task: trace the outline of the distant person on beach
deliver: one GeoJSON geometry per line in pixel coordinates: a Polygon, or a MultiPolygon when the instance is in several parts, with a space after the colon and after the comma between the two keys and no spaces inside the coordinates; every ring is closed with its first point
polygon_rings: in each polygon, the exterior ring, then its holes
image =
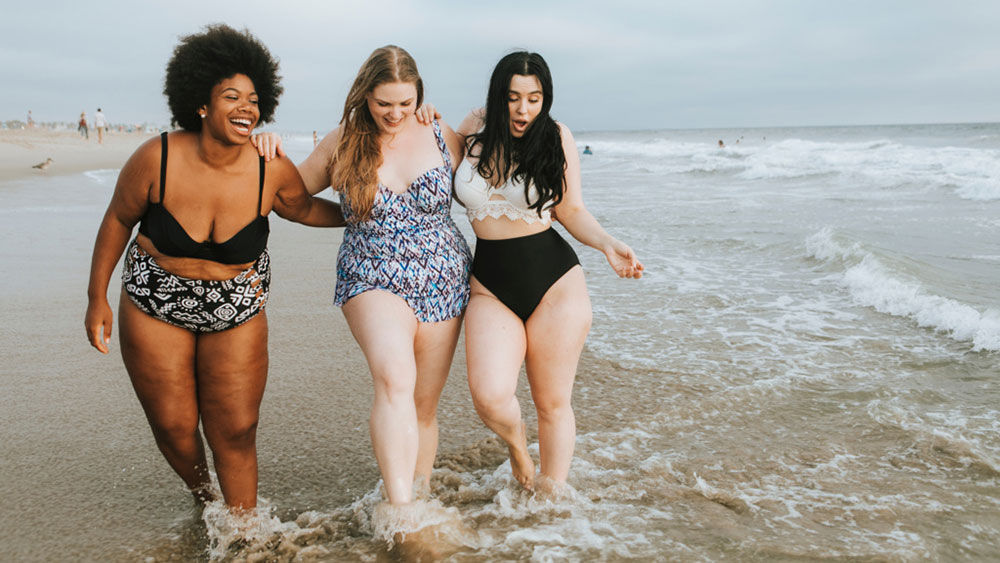
{"type": "Polygon", "coordinates": [[[313,132],[313,142],[314,148],[316,147],[318,143],[318,139],[317,132],[315,129],[313,132]]]}
{"type": "Polygon", "coordinates": [[[103,142],[104,133],[107,127],[107,123],[105,115],[102,111],[101,108],[97,108],[94,119],[94,124],[97,134],[99,144],[102,144],[103,142]]]}
{"type": "Polygon", "coordinates": [[[718,147],[720,148],[724,148],[725,146],[723,140],[719,139],[721,140],[718,140],[718,147]]]}
{"type": "MultiPolygon", "coordinates": [[[[360,69],[345,102],[340,126],[325,136],[299,169],[311,194],[332,186],[338,191],[348,223],[337,261],[337,280],[334,298],[367,360],[375,388],[370,420],[371,439],[389,503],[400,507],[414,500],[414,481],[428,484],[438,444],[437,404],[447,378],[461,327],[461,318],[469,298],[468,274],[472,252],[450,216],[453,170],[463,154],[460,140],[448,126],[421,113],[423,86],[415,61],[404,49],[391,45],[376,49],[360,69]]],[[[273,134],[262,134],[257,141],[262,155],[279,151],[280,138],[273,134]]]]}
{"type": "Polygon", "coordinates": [[[593,154],[589,145],[586,145],[583,151],[583,154],[587,155],[591,155],[593,154]]]}
{"type": "Polygon", "coordinates": [[[27,115],[26,121],[28,129],[34,128],[35,124],[32,114],[32,110],[28,110],[27,115]]]}
{"type": "Polygon", "coordinates": [[[256,431],[268,368],[266,305],[271,275],[267,245],[271,210],[284,218],[315,226],[342,226],[340,207],[326,199],[310,198],[294,165],[287,158],[265,162],[247,141],[257,124],[271,121],[281,92],[277,62],[253,35],[222,25],[211,25],[202,32],[182,38],[167,66],[164,89],[177,131],[165,133],[142,144],[125,164],[96,238],[90,276],[85,324],[88,341],[102,353],[108,353],[113,316],[106,294],[112,271],[127,245],[118,315],[120,348],[127,371],[162,454],[201,504],[214,498],[198,421],[210,446],[224,502],[236,515],[252,509],[257,503],[256,431]],[[128,243],[136,222],[139,233],[128,243]]]}
{"type": "Polygon", "coordinates": [[[89,140],[89,135],[87,121],[85,112],[81,112],[78,124],[78,131],[85,139],[89,140]]]}
{"type": "Polygon", "coordinates": [[[520,369],[523,363],[537,413],[541,472],[546,488],[566,483],[575,443],[575,421],[571,400],[577,365],[592,318],[590,302],[582,268],[572,247],[550,226],[557,219],[577,241],[603,252],[614,271],[623,278],[640,278],[644,267],[627,245],[609,235],[585,207],[582,199],[578,151],[570,130],[548,114],[554,98],[551,74],[545,61],[538,53],[516,52],[503,57],[495,66],[489,85],[485,109],[472,112],[457,130],[466,137],[467,157],[455,172],[455,198],[465,207],[477,239],[472,268],[471,299],[465,319],[465,340],[470,391],[479,417],[507,444],[513,476],[527,489],[534,488],[535,467],[527,449],[527,435],[516,393],[520,369]]]}

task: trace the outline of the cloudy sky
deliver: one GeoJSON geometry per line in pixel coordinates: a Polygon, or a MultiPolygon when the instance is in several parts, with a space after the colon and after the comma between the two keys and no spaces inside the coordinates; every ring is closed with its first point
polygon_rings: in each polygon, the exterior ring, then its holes
{"type": "Polygon", "coordinates": [[[829,1],[725,0],[712,1],[634,0],[577,1],[505,0],[500,2],[371,0],[366,2],[285,0],[135,2],[122,0],[68,1],[5,1],[0,26],[0,120],[23,119],[29,108],[37,121],[74,121],[82,109],[90,115],[100,105],[113,122],[169,122],[162,90],[163,69],[179,37],[216,21],[250,29],[280,60],[285,89],[273,128],[291,131],[328,130],[337,124],[346,92],[360,64],[374,48],[391,42],[407,49],[417,60],[430,100],[438,106],[447,121],[455,126],[469,109],[483,104],[488,77],[496,61],[513,48],[540,51],[552,67],[555,85],[554,115],[575,130],[638,129],[1000,121],[1000,1],[846,0],[829,1]]]}

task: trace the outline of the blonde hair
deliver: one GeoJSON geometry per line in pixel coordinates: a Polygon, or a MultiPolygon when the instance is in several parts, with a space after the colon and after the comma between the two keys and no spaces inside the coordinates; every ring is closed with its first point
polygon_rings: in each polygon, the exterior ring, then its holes
{"type": "Polygon", "coordinates": [[[388,45],[375,50],[361,67],[345,101],[343,114],[340,124],[340,137],[328,167],[332,186],[341,192],[357,221],[363,221],[370,216],[378,186],[377,170],[383,162],[378,141],[380,130],[368,108],[367,95],[381,84],[398,82],[413,83],[417,91],[416,107],[421,106],[423,94],[422,82],[414,60],[406,50],[394,45],[388,45]]]}

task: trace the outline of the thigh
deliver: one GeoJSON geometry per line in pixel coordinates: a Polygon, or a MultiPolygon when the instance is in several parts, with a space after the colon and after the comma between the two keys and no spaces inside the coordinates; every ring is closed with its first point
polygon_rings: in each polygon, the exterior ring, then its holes
{"type": "Polygon", "coordinates": [[[525,357],[526,345],[525,327],[520,318],[474,278],[470,281],[472,294],[465,316],[465,338],[469,384],[474,396],[494,397],[512,395],[516,390],[518,376],[525,357]]]}
{"type": "Polygon", "coordinates": [[[122,357],[134,389],[150,421],[163,425],[190,424],[198,425],[198,410],[195,371],[195,335],[191,332],[151,317],[137,308],[122,291],[119,309],[119,340],[122,357]]]}
{"type": "Polygon", "coordinates": [[[256,422],[266,382],[268,366],[268,327],[266,313],[262,312],[250,320],[234,328],[218,332],[199,334],[197,338],[196,357],[199,404],[207,425],[223,420],[237,427],[247,426],[256,422]]]}
{"type": "Polygon", "coordinates": [[[414,345],[418,322],[412,310],[403,299],[389,292],[378,290],[371,290],[351,298],[342,307],[343,314],[352,333],[365,356],[374,377],[381,377],[404,370],[410,373],[415,373],[414,345]]]}
{"type": "Polygon", "coordinates": [[[414,351],[417,379],[414,399],[421,405],[426,399],[435,404],[443,389],[449,373],[461,327],[461,316],[443,321],[435,322],[422,322],[417,325],[414,342],[414,351]]]}
{"type": "Polygon", "coordinates": [[[575,377],[577,364],[591,323],[592,312],[583,272],[580,266],[575,266],[566,273],[549,289],[536,309],[526,323],[527,340],[526,369],[533,397],[536,403],[547,401],[568,401],[575,377]]]}

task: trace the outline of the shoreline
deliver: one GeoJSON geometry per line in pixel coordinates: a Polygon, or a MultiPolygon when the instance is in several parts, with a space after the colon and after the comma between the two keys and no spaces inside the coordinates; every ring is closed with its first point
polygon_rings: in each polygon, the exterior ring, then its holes
{"type": "Polygon", "coordinates": [[[37,176],[73,175],[92,170],[121,168],[136,149],[156,134],[142,133],[105,132],[103,144],[98,144],[95,132],[91,131],[89,140],[82,137],[76,131],[37,129],[0,130],[0,182],[30,178],[37,176]],[[50,157],[53,162],[43,171],[32,167],[50,157]]]}

